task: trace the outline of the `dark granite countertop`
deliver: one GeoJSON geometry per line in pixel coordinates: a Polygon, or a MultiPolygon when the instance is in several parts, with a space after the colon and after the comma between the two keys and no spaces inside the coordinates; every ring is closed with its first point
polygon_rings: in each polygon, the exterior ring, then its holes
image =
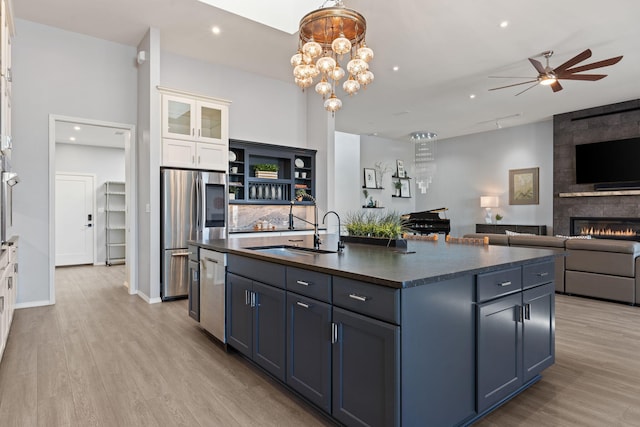
{"type": "MultiPolygon", "coordinates": [[[[298,232],[302,231],[307,232],[312,232],[315,230],[312,228],[296,228],[291,230],[286,227],[282,228],[275,227],[277,228],[264,229],[244,228],[229,228],[229,234],[244,233],[258,233],[281,232],[298,232]]],[[[324,231],[327,228],[319,228],[320,231],[324,231]]]]}
{"type": "MultiPolygon", "coordinates": [[[[300,236],[271,236],[267,237],[202,241],[190,241],[189,243],[213,250],[330,274],[396,288],[406,288],[454,278],[462,275],[482,273],[518,265],[552,260],[557,254],[550,250],[490,245],[485,246],[447,243],[442,238],[438,241],[409,241],[406,252],[380,246],[347,243],[343,253],[316,254],[302,254],[298,256],[284,256],[265,253],[245,248],[274,245],[296,245],[309,248],[313,247],[313,236],[298,235],[300,236]]],[[[337,247],[337,235],[324,235],[321,249],[334,251],[337,247]]]]}

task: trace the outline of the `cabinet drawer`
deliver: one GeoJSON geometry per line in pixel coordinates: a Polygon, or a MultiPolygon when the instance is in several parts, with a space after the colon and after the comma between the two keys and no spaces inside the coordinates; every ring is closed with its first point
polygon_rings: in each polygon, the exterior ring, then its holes
{"type": "Polygon", "coordinates": [[[480,302],[488,300],[515,292],[520,291],[522,288],[521,267],[517,267],[515,268],[507,269],[489,273],[482,274],[478,274],[477,279],[477,302],[480,302]]]}
{"type": "Polygon", "coordinates": [[[555,272],[555,263],[552,261],[533,264],[523,266],[523,289],[527,289],[539,285],[553,281],[555,272]]]}
{"type": "Polygon", "coordinates": [[[229,253],[228,262],[228,271],[244,277],[285,289],[285,266],[268,262],[235,255],[229,253]]]}
{"type": "Polygon", "coordinates": [[[287,267],[286,272],[286,284],[287,290],[326,302],[331,302],[331,276],[327,274],[291,267],[287,267]]]}
{"type": "Polygon", "coordinates": [[[333,279],[333,305],[341,307],[362,314],[392,323],[399,324],[400,312],[400,290],[383,286],[368,283],[334,276],[333,279]]]}

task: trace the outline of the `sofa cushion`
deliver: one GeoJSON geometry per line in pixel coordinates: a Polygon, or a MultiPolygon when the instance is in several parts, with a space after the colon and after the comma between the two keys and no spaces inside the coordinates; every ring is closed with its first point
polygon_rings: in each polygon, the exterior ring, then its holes
{"type": "Polygon", "coordinates": [[[640,253],[640,243],[627,241],[621,241],[602,239],[595,239],[591,240],[567,240],[565,243],[567,249],[566,270],[568,270],[605,274],[617,276],[635,277],[635,270],[636,258],[640,253]]]}
{"type": "Polygon", "coordinates": [[[576,271],[571,271],[567,270],[565,280],[566,292],[571,294],[601,298],[629,303],[633,305],[635,296],[635,278],[621,277],[576,271]]]}
{"type": "Polygon", "coordinates": [[[509,237],[509,246],[522,246],[533,247],[538,246],[550,248],[551,247],[556,248],[560,248],[564,249],[566,239],[560,237],[548,236],[520,235],[514,235],[509,237]]]}
{"type": "Polygon", "coordinates": [[[574,240],[567,240],[564,246],[568,249],[575,249],[593,251],[622,253],[636,256],[640,255],[640,242],[608,239],[589,239],[591,240],[578,239],[574,240]]]}

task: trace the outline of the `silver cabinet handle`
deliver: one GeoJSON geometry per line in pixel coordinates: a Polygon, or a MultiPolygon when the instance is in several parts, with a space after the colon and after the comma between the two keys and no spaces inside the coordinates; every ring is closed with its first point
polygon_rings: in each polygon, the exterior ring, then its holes
{"type": "Polygon", "coordinates": [[[181,252],[177,253],[172,253],[171,256],[174,257],[179,257],[188,256],[192,253],[188,252],[181,252]]]}
{"type": "Polygon", "coordinates": [[[249,291],[245,289],[245,305],[249,305],[250,304],[249,295],[249,291]]]}
{"type": "Polygon", "coordinates": [[[331,323],[331,343],[334,344],[338,342],[338,324],[334,323],[331,323]]]}
{"type": "Polygon", "coordinates": [[[13,277],[8,277],[8,289],[12,289],[13,287],[13,277]]]}
{"type": "Polygon", "coordinates": [[[256,306],[256,293],[254,292],[250,292],[251,300],[251,304],[249,305],[253,308],[257,307],[256,306]]]}
{"type": "Polygon", "coordinates": [[[296,283],[303,286],[309,286],[309,283],[304,281],[298,280],[297,279],[296,283]]]}
{"type": "Polygon", "coordinates": [[[219,263],[218,261],[209,257],[204,257],[204,260],[217,264],[219,263]]]}
{"type": "Polygon", "coordinates": [[[5,298],[4,296],[0,296],[1,305],[0,306],[0,314],[3,313],[4,313],[5,303],[5,298]]]}
{"type": "Polygon", "coordinates": [[[310,306],[308,304],[298,301],[297,304],[298,306],[308,309],[310,306]]]}
{"type": "Polygon", "coordinates": [[[350,298],[363,302],[367,301],[369,298],[365,296],[360,296],[356,294],[349,294],[349,298],[350,298]]]}
{"type": "Polygon", "coordinates": [[[202,136],[201,135],[201,129],[198,129],[198,137],[202,136]]]}
{"type": "Polygon", "coordinates": [[[524,317],[526,320],[530,320],[531,318],[531,304],[527,303],[524,307],[524,317]]]}
{"type": "Polygon", "coordinates": [[[517,321],[521,323],[523,323],[523,317],[524,307],[519,305],[517,306],[516,306],[518,318],[517,321]]]}
{"type": "Polygon", "coordinates": [[[202,163],[201,162],[201,157],[199,154],[198,159],[198,164],[202,163]]]}
{"type": "Polygon", "coordinates": [[[497,285],[503,287],[504,287],[512,285],[512,282],[510,281],[505,281],[507,282],[502,282],[497,285]]]}
{"type": "Polygon", "coordinates": [[[548,275],[550,273],[546,272],[543,272],[535,274],[540,277],[544,277],[548,275]]]}

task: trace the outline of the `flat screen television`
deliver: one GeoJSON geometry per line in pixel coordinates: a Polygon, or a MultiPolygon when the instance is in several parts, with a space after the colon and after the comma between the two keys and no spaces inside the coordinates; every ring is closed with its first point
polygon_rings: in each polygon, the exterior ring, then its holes
{"type": "Polygon", "coordinates": [[[627,139],[576,145],[575,150],[576,184],[594,184],[619,183],[625,186],[634,183],[640,184],[640,137],[627,139]]]}

